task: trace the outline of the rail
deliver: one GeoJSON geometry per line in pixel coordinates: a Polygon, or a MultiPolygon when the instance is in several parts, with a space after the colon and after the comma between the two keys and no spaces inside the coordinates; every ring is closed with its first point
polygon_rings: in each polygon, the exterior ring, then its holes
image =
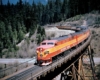
{"type": "MultiPolygon", "coordinates": [[[[59,59],[58,61],[54,63],[49,66],[44,66],[42,67],[36,66],[31,69],[24,72],[20,74],[19,74],[5,80],[27,80],[25,79],[30,80],[36,80],[42,76],[44,76],[49,72],[51,72],[58,67],[60,67],[62,64],[67,62],[77,55],[89,45],[91,39],[91,35],[84,44],[80,46],[76,49],[72,51],[72,52],[63,58],[59,59]]],[[[81,53],[80,55],[82,55],[81,53]]]]}
{"type": "MultiPolygon", "coordinates": [[[[88,39],[83,43],[85,44],[83,44],[76,49],[71,52],[70,53],[70,54],[66,55],[68,56],[65,56],[62,58],[58,60],[56,61],[58,62],[55,62],[48,66],[45,66],[41,67],[37,66],[31,68],[26,71],[21,72],[23,73],[18,74],[6,79],[7,80],[27,80],[25,79],[32,80],[38,80],[36,79],[42,77],[40,76],[45,76],[48,72],[52,72],[53,70],[60,66],[64,63],[66,63],[70,60],[77,55],[84,49],[88,46],[91,40],[91,34],[88,39]]],[[[7,70],[9,70],[13,68],[11,67],[9,68],[2,70],[5,74],[6,69],[7,70]]],[[[78,28],[74,29],[74,26],[72,29],[77,31],[81,29],[78,28]]],[[[18,66],[19,65],[15,66],[18,67],[18,66]]],[[[64,26],[63,29],[65,28],[64,26]]],[[[23,62],[22,64],[24,64],[23,62]]],[[[15,67],[14,65],[13,67],[15,67]]]]}
{"type": "Polygon", "coordinates": [[[83,51],[89,44],[91,40],[91,36],[86,40],[87,41],[83,43],[85,44],[79,46],[79,47],[71,52],[69,53],[71,54],[67,54],[69,55],[62,57],[64,58],[61,58],[49,66],[42,66],[44,67],[34,66],[34,67],[27,70],[19,74],[18,74],[4,80],[37,80],[42,76],[46,76],[48,73],[53,71],[58,68],[62,66],[62,64],[64,64],[65,62],[65,64],[76,56],[80,54],[81,55],[82,55],[81,51],[83,51]]]}
{"type": "Polygon", "coordinates": [[[33,79],[31,80],[35,80],[38,76],[39,77],[44,74],[47,73],[49,72],[47,71],[52,71],[53,68],[57,68],[57,66],[61,65],[61,64],[66,62],[76,55],[78,54],[84,49],[88,46],[91,40],[91,34],[90,36],[86,42],[78,48],[70,53],[69,55],[64,57],[65,58],[62,58],[55,63],[56,64],[51,64],[51,66],[41,69],[43,70],[36,74],[32,74],[31,72],[31,77],[30,80],[33,79]],[[32,76],[33,76],[33,77],[32,78],[32,76]]]}

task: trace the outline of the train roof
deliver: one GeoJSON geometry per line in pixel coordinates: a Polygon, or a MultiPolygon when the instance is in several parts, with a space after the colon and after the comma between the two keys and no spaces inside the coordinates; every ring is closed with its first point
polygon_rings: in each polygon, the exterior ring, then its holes
{"type": "Polygon", "coordinates": [[[81,30],[81,31],[74,33],[68,34],[70,35],[65,35],[55,38],[51,39],[54,40],[58,40],[59,41],[70,37],[73,36],[80,34],[84,32],[84,30],[81,30]]]}
{"type": "Polygon", "coordinates": [[[56,38],[51,39],[53,40],[58,40],[59,41],[67,38],[71,36],[68,35],[64,35],[56,38]]]}
{"type": "Polygon", "coordinates": [[[41,43],[43,43],[47,42],[45,43],[50,42],[56,43],[57,42],[56,38],[55,40],[51,39],[53,40],[45,40],[41,43]]]}
{"type": "Polygon", "coordinates": [[[86,26],[80,26],[81,29],[83,29],[75,33],[72,33],[68,35],[64,35],[56,38],[52,38],[51,40],[55,40],[59,41],[73,36],[83,33],[85,32],[83,31],[85,31],[89,28],[86,26]]]}

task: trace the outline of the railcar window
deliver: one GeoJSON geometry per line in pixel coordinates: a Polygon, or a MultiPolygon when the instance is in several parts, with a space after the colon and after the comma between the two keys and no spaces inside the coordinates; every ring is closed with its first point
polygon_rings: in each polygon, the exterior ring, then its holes
{"type": "Polygon", "coordinates": [[[54,43],[50,42],[48,43],[46,44],[48,45],[54,45],[54,43]]]}
{"type": "Polygon", "coordinates": [[[42,45],[46,45],[46,43],[42,43],[42,45]]]}

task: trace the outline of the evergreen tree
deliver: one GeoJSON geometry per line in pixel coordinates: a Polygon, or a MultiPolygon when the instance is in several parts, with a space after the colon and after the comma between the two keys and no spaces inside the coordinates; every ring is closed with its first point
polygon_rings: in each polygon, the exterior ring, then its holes
{"type": "Polygon", "coordinates": [[[61,10],[62,16],[64,20],[67,18],[68,12],[68,1],[66,0],[64,0],[62,6],[61,10]]]}
{"type": "Polygon", "coordinates": [[[4,7],[2,1],[3,0],[0,0],[0,17],[2,13],[3,15],[4,11],[4,7]]]}
{"type": "Polygon", "coordinates": [[[37,44],[40,44],[41,40],[41,35],[39,33],[37,36],[37,44]]]}
{"type": "Polygon", "coordinates": [[[5,35],[6,31],[5,33],[6,28],[5,30],[5,26],[4,22],[0,21],[0,54],[3,48],[4,48],[4,43],[5,35]]]}
{"type": "Polygon", "coordinates": [[[49,22],[50,23],[51,23],[55,20],[53,20],[55,9],[55,5],[54,0],[48,0],[48,8],[50,17],[49,22]]]}
{"type": "Polygon", "coordinates": [[[14,29],[13,34],[13,41],[14,47],[18,41],[18,34],[16,30],[17,29],[14,29]]]}
{"type": "Polygon", "coordinates": [[[41,29],[40,24],[37,29],[37,32],[38,34],[41,33],[41,29]]]}
{"type": "Polygon", "coordinates": [[[55,22],[61,21],[61,8],[62,4],[61,0],[56,0],[55,3],[55,9],[54,18],[55,22]]]}
{"type": "Polygon", "coordinates": [[[33,2],[31,6],[28,2],[23,3],[23,0],[20,0],[16,3],[18,4],[12,4],[8,1],[9,2],[5,5],[3,5],[2,0],[0,0],[0,52],[5,48],[11,48],[15,46],[16,44],[22,40],[23,40],[24,36],[27,32],[30,32],[30,36],[33,35],[36,29],[37,28],[37,34],[38,34],[37,39],[38,37],[38,43],[42,41],[45,37],[45,31],[43,27],[40,27],[42,25],[49,24],[56,22],[58,22],[62,20],[66,20],[66,19],[76,15],[87,13],[92,11],[93,10],[99,10],[100,13],[100,9],[99,0],[48,0],[47,4],[45,5],[44,5],[40,2],[36,4],[34,1],[33,2]],[[40,25],[38,28],[37,25],[40,25]]]}

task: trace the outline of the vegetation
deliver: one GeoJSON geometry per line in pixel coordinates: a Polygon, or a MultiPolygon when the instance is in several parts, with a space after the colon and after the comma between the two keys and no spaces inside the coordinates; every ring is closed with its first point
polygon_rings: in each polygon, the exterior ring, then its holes
{"type": "MultiPolygon", "coordinates": [[[[37,44],[39,44],[44,38],[45,40],[45,33],[44,29],[40,27],[42,25],[47,24],[49,24],[57,22],[64,20],[65,20],[76,15],[80,15],[86,13],[87,13],[93,10],[100,10],[99,1],[100,0],[48,0],[48,3],[45,5],[44,5],[41,3],[40,2],[37,4],[34,3],[34,0],[33,1],[32,5],[31,6],[28,2],[24,2],[21,0],[18,1],[17,4],[10,4],[9,0],[7,1],[9,2],[5,5],[3,5],[2,0],[0,0],[0,56],[1,58],[4,53],[1,51],[4,49],[8,49],[10,51],[15,51],[19,49],[16,45],[17,44],[22,40],[23,40],[26,33],[30,32],[30,38],[35,32],[37,28],[37,44]],[[40,25],[38,28],[38,30],[37,27],[39,25],[40,25]]],[[[78,20],[80,16],[77,16],[76,20],[78,20]]]]}
{"type": "MultiPolygon", "coordinates": [[[[34,43],[38,44],[43,40],[46,38],[45,32],[43,27],[40,26],[42,25],[54,23],[61,21],[67,21],[65,22],[73,21],[77,21],[81,19],[79,18],[85,17],[90,28],[92,26],[91,31],[92,29],[93,38],[91,42],[91,45],[94,53],[97,53],[96,56],[100,56],[99,52],[100,54],[100,44],[98,43],[100,40],[100,23],[100,15],[98,14],[94,14],[95,10],[99,10],[98,11],[99,14],[100,10],[99,0],[48,0],[48,3],[45,5],[41,4],[40,2],[37,4],[34,3],[34,0],[31,6],[28,2],[23,3],[22,0],[19,0],[17,4],[10,4],[9,0],[8,1],[7,5],[3,5],[2,2],[2,0],[0,0],[0,57],[1,57],[5,54],[7,58],[14,57],[24,58],[27,57],[32,57],[35,55],[33,51],[34,47],[33,45],[34,43]],[[17,44],[23,40],[23,39],[26,40],[27,44],[24,45],[25,49],[22,47],[18,48],[20,47],[16,46],[17,44]],[[26,38],[25,35],[26,33],[30,33],[29,38],[26,38]],[[30,38],[34,35],[32,34],[36,34],[36,40],[33,36],[33,38],[30,38]],[[22,50],[17,52],[15,52],[21,48],[22,50]],[[83,15],[81,15],[85,13],[89,13],[87,16],[87,14],[83,15]],[[31,47],[31,51],[27,50],[31,47]],[[11,52],[15,53],[12,56],[11,52]],[[92,11],[91,15],[90,13],[88,12],[91,12],[92,11]],[[23,50],[24,52],[21,51],[23,50]]],[[[100,64],[98,67],[98,71],[96,71],[98,78],[100,78],[99,73],[100,75],[100,68],[99,70],[100,64]]],[[[2,66],[0,66],[0,70],[7,67],[7,65],[2,64],[2,66]]],[[[53,37],[56,35],[52,33],[51,37],[53,37]]],[[[24,65],[20,67],[18,67],[22,69],[24,66],[24,65]]],[[[15,72],[17,70],[15,69],[11,72],[15,72]]],[[[8,74],[3,74],[3,76],[7,75],[8,74]]],[[[50,39],[50,37],[47,38],[50,39]]],[[[17,65],[17,63],[14,64],[17,65]]],[[[35,46],[36,48],[36,45],[35,46]]]]}

